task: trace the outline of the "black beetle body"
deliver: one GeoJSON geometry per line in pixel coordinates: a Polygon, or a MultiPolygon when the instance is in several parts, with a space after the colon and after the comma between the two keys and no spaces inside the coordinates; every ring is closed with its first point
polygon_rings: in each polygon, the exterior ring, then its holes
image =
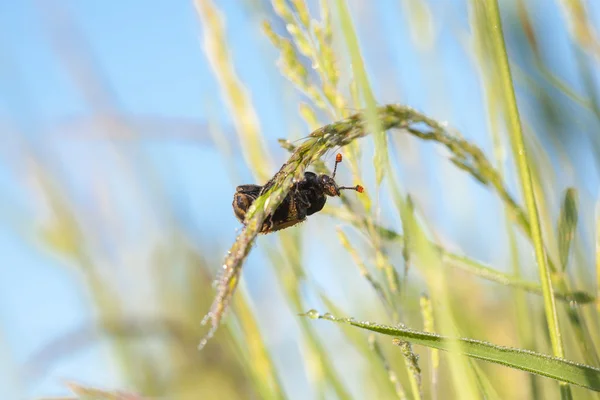
{"type": "MultiPolygon", "coordinates": [[[[334,180],[337,165],[343,159],[340,153],[336,158],[336,162],[332,176],[324,175],[317,175],[312,172],[305,172],[304,179],[294,184],[290,191],[272,215],[268,216],[261,227],[260,233],[268,233],[280,230],[297,224],[304,221],[307,217],[322,210],[326,202],[327,196],[339,196],[342,189],[355,190],[362,194],[363,188],[359,185],[352,187],[339,187],[334,180]]],[[[232,205],[235,215],[240,222],[244,223],[246,213],[254,201],[271,186],[271,181],[263,186],[251,184],[237,186],[232,205]]]]}

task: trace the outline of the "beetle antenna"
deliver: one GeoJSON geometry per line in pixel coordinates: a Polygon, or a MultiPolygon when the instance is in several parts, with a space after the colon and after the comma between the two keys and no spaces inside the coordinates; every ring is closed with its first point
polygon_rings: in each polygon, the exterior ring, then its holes
{"type": "Polygon", "coordinates": [[[332,179],[335,178],[337,168],[338,164],[342,162],[342,154],[340,153],[339,152],[336,156],[336,158],[333,172],[332,177],[332,179]]]}
{"type": "Polygon", "coordinates": [[[364,191],[364,187],[360,185],[357,185],[353,187],[338,187],[338,190],[354,190],[360,193],[363,193],[364,191]]]}

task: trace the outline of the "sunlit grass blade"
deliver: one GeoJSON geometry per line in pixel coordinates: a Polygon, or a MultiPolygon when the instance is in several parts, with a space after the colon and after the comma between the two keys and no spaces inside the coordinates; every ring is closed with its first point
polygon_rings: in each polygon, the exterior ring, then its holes
{"type": "Polygon", "coordinates": [[[452,349],[461,349],[461,354],[469,357],[494,363],[532,373],[600,392],[600,369],[590,366],[573,362],[568,360],[527,350],[507,347],[469,338],[453,338],[407,328],[395,327],[369,322],[360,322],[350,318],[325,318],[313,309],[303,315],[313,319],[325,319],[331,321],[346,323],[361,328],[408,341],[414,344],[418,344],[445,351],[452,351],[452,349]],[[461,346],[456,346],[457,341],[461,346]]]}

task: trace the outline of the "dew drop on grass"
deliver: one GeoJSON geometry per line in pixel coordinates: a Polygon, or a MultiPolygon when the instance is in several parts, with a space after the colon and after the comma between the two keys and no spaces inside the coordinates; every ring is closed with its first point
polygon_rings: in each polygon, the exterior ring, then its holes
{"type": "Polygon", "coordinates": [[[317,310],[312,309],[307,312],[306,311],[306,316],[307,316],[312,319],[318,319],[320,315],[317,310]]]}
{"type": "Polygon", "coordinates": [[[322,318],[327,320],[334,321],[335,319],[335,317],[330,313],[329,312],[325,313],[322,317],[322,318]]]}

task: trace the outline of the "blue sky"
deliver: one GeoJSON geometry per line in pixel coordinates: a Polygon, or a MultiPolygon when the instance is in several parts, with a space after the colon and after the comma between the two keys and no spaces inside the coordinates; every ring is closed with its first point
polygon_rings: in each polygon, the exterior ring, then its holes
{"type": "MultiPolygon", "coordinates": [[[[116,375],[97,376],[99,367],[111,364],[101,343],[69,356],[54,364],[42,377],[33,380],[20,376],[20,367],[47,342],[91,321],[88,295],[81,289],[80,277],[69,260],[44,248],[38,237],[40,225],[48,219],[48,208],[31,187],[29,164],[21,143],[28,143],[60,177],[67,190],[63,193],[100,233],[94,251],[103,253],[102,262],[125,263],[121,250],[133,249],[132,260],[143,261],[142,239],[157,239],[166,220],[173,217],[202,248],[215,250],[217,261],[233,240],[238,226],[229,206],[234,186],[252,178],[240,161],[225,160],[212,145],[208,128],[215,128],[231,142],[235,142],[231,120],[202,48],[202,30],[191,1],[97,2],[89,1],[41,2],[23,0],[0,3],[0,52],[4,54],[0,69],[0,135],[9,144],[0,150],[0,191],[3,195],[0,216],[0,339],[5,350],[0,358],[0,387],[8,391],[3,397],[64,394],[63,377],[99,385],[119,382],[116,375]],[[99,107],[125,117],[142,135],[153,139],[138,141],[122,139],[111,144],[95,136],[90,118],[99,107]],[[73,72],[91,70],[102,90],[91,105],[73,72]],[[134,184],[123,170],[121,156],[131,161],[132,176],[141,168],[153,171],[134,184]],[[110,198],[112,219],[105,219],[95,196],[110,198]],[[229,170],[235,171],[240,182],[233,182],[229,170]],[[153,211],[165,208],[170,213],[153,215],[153,211]],[[119,231],[113,238],[110,228],[117,226],[119,231]]],[[[468,7],[463,1],[429,2],[435,24],[434,47],[420,50],[413,40],[407,16],[399,1],[381,0],[355,14],[363,50],[378,103],[402,102],[448,123],[489,151],[491,146],[478,74],[465,41],[469,32],[468,7]]],[[[498,205],[489,192],[451,168],[439,149],[412,144],[402,175],[407,187],[421,192],[425,211],[442,233],[484,260],[503,259],[499,251],[486,246],[476,229],[462,231],[460,222],[467,217],[479,229],[502,226],[498,205]],[[411,174],[411,162],[424,162],[419,174],[411,174]],[[443,205],[430,201],[443,195],[447,198],[443,205]],[[474,194],[474,198],[464,200],[463,190],[474,194]]],[[[279,163],[286,155],[276,147],[276,138],[292,136],[297,138],[307,133],[296,112],[299,98],[275,68],[276,53],[258,29],[267,14],[251,11],[251,2],[219,2],[227,20],[227,35],[239,78],[249,87],[263,132],[279,163]]],[[[566,32],[555,2],[538,0],[528,3],[547,61],[561,78],[582,91],[566,32]]],[[[589,158],[575,145],[571,153],[581,155],[575,165],[583,171],[580,182],[565,182],[580,185],[593,208],[598,177],[589,158]]],[[[258,304],[269,301],[258,293],[265,283],[256,277],[269,273],[262,257],[256,255],[245,268],[257,275],[245,275],[258,304]]],[[[528,93],[519,98],[525,118],[535,130],[543,129],[528,93]]],[[[328,283],[327,259],[310,259],[318,281],[328,283]]],[[[591,115],[579,112],[572,117],[580,122],[584,132],[598,130],[591,115]]],[[[528,54],[512,53],[515,62],[528,72],[528,54]]],[[[501,2],[505,18],[513,6],[513,1],[501,2]]],[[[573,107],[560,93],[555,93],[557,103],[573,107]]],[[[600,6],[591,8],[594,21],[599,21],[600,6]]],[[[509,44],[524,39],[518,32],[509,37],[509,44]]],[[[317,229],[327,222],[319,221],[311,229],[317,229]]],[[[355,12],[361,2],[351,1],[355,12]]],[[[412,26],[418,36],[425,33],[412,26]]],[[[570,132],[566,122],[562,132],[570,132]]]]}

